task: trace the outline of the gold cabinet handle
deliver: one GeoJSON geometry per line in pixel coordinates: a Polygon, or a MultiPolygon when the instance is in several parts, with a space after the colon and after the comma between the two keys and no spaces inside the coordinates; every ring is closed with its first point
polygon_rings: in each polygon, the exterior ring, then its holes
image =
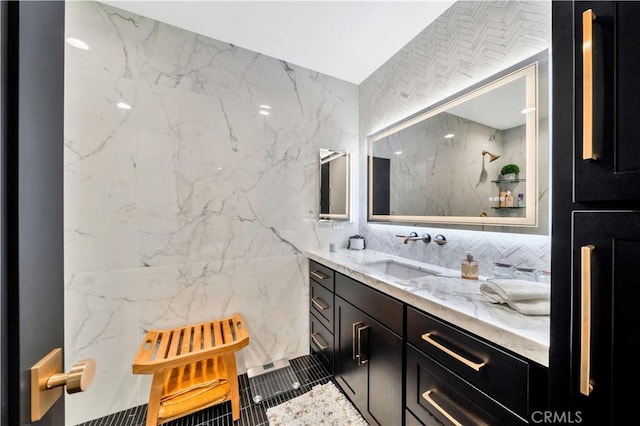
{"type": "Polygon", "coordinates": [[[428,390],[421,395],[425,400],[428,403],[432,406],[452,423],[456,426],[461,426],[463,425],[459,422],[433,399],[431,396],[431,394],[436,392],[433,390],[428,390]]]}
{"type": "Polygon", "coordinates": [[[328,276],[321,273],[320,272],[315,270],[311,270],[310,273],[312,276],[320,280],[324,280],[328,278],[328,276]]]}
{"type": "Polygon", "coordinates": [[[591,245],[581,246],[581,306],[580,359],[580,392],[588,397],[593,388],[590,382],[590,366],[591,312],[591,256],[595,246],[591,245]]]}
{"type": "Polygon", "coordinates": [[[328,309],[329,307],[329,305],[328,305],[320,299],[316,297],[313,297],[311,300],[314,306],[318,307],[316,308],[322,311],[328,309]]]}
{"type": "Polygon", "coordinates": [[[354,360],[358,360],[359,354],[357,350],[358,349],[356,343],[356,331],[358,327],[363,323],[361,322],[356,322],[352,324],[352,359],[354,360]]]}
{"type": "Polygon", "coordinates": [[[593,22],[597,18],[592,9],[583,12],[582,17],[582,22],[583,42],[582,46],[583,64],[583,151],[582,156],[583,160],[596,160],[599,156],[594,152],[593,135],[593,44],[594,40],[593,35],[593,22]]]}
{"type": "Polygon", "coordinates": [[[362,326],[357,329],[357,335],[358,357],[358,365],[365,365],[368,361],[368,342],[365,346],[365,353],[363,354],[362,332],[368,330],[370,326],[362,326]]]}
{"type": "Polygon", "coordinates": [[[317,337],[317,333],[311,333],[311,337],[313,341],[320,350],[324,350],[328,348],[329,346],[328,344],[322,345],[324,344],[321,344],[317,337]]]}
{"type": "Polygon", "coordinates": [[[444,352],[451,356],[462,363],[475,370],[476,371],[480,371],[481,368],[487,364],[487,362],[478,363],[471,361],[448,348],[431,338],[433,332],[429,332],[422,335],[422,339],[444,352]]]}

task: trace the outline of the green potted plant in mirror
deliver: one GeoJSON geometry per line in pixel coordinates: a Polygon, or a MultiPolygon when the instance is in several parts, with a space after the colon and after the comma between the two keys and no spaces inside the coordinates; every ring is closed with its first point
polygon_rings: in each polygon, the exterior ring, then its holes
{"type": "Polygon", "coordinates": [[[519,179],[519,175],[520,169],[518,165],[514,164],[505,164],[501,169],[500,173],[499,180],[515,180],[519,179]]]}

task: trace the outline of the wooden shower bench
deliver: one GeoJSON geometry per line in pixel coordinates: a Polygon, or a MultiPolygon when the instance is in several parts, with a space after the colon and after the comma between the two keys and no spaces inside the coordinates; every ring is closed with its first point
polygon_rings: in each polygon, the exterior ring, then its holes
{"type": "Polygon", "coordinates": [[[249,336],[240,312],[230,317],[182,327],[160,330],[148,330],[133,363],[132,370],[134,374],[153,374],[147,413],[147,426],[155,426],[220,403],[231,400],[233,421],[238,420],[240,416],[239,390],[235,356],[236,352],[249,344],[249,336]]]}

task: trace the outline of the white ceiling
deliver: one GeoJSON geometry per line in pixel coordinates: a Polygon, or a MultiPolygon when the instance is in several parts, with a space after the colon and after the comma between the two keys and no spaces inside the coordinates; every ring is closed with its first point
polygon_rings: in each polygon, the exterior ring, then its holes
{"type": "Polygon", "coordinates": [[[359,84],[445,11],[454,1],[423,0],[405,1],[341,1],[337,0],[313,1],[247,1],[243,0],[227,1],[181,1],[149,0],[143,1],[103,0],[104,3],[178,27],[279,59],[353,83],[359,84]]]}

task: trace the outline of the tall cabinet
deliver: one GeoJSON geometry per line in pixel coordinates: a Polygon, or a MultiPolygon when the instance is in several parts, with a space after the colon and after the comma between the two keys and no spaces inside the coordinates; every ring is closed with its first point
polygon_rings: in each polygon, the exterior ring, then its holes
{"type": "Polygon", "coordinates": [[[638,353],[637,306],[640,302],[640,287],[636,269],[640,251],[640,2],[600,2],[556,1],[552,9],[553,93],[552,296],[550,370],[550,408],[555,414],[582,424],[595,425],[624,424],[625,420],[635,415],[640,400],[632,385],[638,383],[640,374],[633,361],[638,353]]]}

